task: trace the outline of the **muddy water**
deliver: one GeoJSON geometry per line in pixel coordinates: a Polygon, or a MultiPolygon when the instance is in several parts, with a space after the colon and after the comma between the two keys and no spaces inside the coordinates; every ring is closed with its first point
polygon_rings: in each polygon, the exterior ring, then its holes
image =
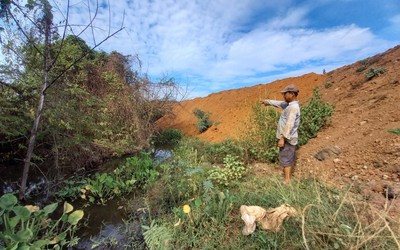
{"type": "MultiPolygon", "coordinates": [[[[80,239],[77,245],[68,249],[84,250],[93,249],[102,249],[106,250],[117,249],[144,249],[144,243],[141,226],[143,223],[147,224],[148,216],[145,207],[143,194],[135,192],[125,197],[112,200],[105,205],[93,205],[89,207],[83,208],[85,214],[86,222],[84,226],[78,230],[77,235],[80,239]]],[[[77,207],[81,204],[73,204],[77,207]]]]}

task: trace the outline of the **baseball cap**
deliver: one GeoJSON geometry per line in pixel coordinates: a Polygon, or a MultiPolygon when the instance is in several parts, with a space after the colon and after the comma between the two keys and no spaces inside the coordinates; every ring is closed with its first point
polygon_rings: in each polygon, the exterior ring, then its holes
{"type": "Polygon", "coordinates": [[[281,90],[281,93],[292,92],[296,92],[298,93],[299,91],[297,87],[298,86],[293,85],[295,84],[291,84],[287,86],[286,86],[282,92],[281,90]]]}

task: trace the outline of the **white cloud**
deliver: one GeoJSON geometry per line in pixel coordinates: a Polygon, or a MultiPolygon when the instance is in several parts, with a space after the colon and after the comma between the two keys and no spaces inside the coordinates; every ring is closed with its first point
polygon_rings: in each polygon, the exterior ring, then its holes
{"type": "MultiPolygon", "coordinates": [[[[394,43],[380,38],[368,27],[361,27],[355,23],[321,28],[311,25],[310,13],[319,5],[327,1],[323,0],[313,5],[308,4],[296,5],[297,1],[286,0],[281,2],[248,0],[232,2],[228,0],[207,0],[201,1],[183,0],[125,1],[119,0],[111,3],[110,11],[106,8],[100,8],[95,25],[97,43],[109,32],[109,25],[111,19],[111,30],[117,30],[122,23],[127,28],[101,46],[106,51],[116,50],[124,54],[138,54],[145,66],[145,70],[153,77],[169,74],[193,85],[193,93],[198,94],[238,87],[237,83],[253,81],[255,85],[266,80],[282,76],[314,69],[349,63],[382,51],[390,47],[394,43]]],[[[71,11],[71,23],[87,23],[89,14],[83,2],[76,0],[71,11]]],[[[393,29],[400,27],[400,14],[391,18],[393,29]]],[[[91,32],[87,32],[83,38],[90,42],[91,32]]],[[[101,1],[100,6],[106,5],[108,1],[101,1]]],[[[92,1],[91,9],[96,1],[92,1]]]]}

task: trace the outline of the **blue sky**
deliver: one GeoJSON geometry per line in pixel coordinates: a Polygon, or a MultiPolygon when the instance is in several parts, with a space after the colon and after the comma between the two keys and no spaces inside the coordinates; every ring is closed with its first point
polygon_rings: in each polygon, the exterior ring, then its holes
{"type": "MultiPolygon", "coordinates": [[[[329,71],[379,53],[400,44],[400,0],[305,0],[301,1],[289,0],[129,0],[117,0],[109,1],[99,0],[100,7],[94,27],[94,36],[97,42],[108,33],[108,28],[115,30],[122,25],[126,28],[99,48],[109,53],[114,50],[126,55],[138,55],[142,62],[143,70],[154,82],[164,77],[171,77],[188,91],[186,98],[202,97],[211,93],[271,82],[278,79],[302,75],[310,72],[321,73],[325,70],[329,71]]],[[[70,24],[86,24],[89,16],[87,0],[70,0],[70,24]]],[[[93,34],[87,31],[82,37],[89,44],[93,44],[93,34]]],[[[89,0],[91,9],[95,9],[96,1],[89,0]]],[[[74,26],[74,33],[79,32],[80,26],[74,26]]],[[[58,3],[63,9],[63,3],[58,3]]]]}

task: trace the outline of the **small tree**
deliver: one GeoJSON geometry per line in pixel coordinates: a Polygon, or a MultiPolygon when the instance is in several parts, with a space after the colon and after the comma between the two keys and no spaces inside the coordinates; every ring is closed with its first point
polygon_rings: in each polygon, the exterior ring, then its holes
{"type": "Polygon", "coordinates": [[[197,126],[200,134],[206,131],[207,129],[213,125],[213,122],[211,121],[210,120],[211,113],[210,112],[206,112],[198,108],[196,108],[193,110],[193,114],[197,117],[198,121],[197,122],[197,126]]]}

